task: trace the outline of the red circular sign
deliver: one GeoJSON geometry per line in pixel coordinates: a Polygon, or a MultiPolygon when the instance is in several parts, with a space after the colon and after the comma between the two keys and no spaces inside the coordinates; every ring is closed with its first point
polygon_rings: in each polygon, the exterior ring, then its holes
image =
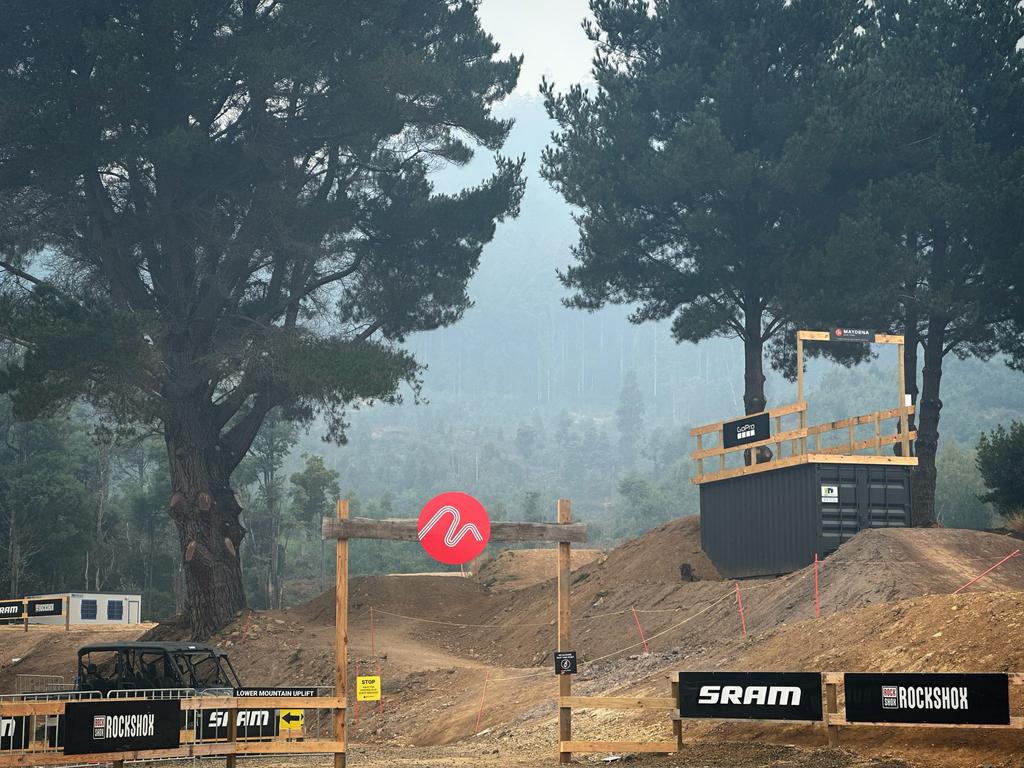
{"type": "Polygon", "coordinates": [[[418,536],[422,547],[434,559],[442,563],[453,565],[461,565],[479,556],[487,546],[490,534],[490,521],[482,504],[470,495],[459,492],[447,492],[434,497],[422,509],[418,519],[418,536]]]}

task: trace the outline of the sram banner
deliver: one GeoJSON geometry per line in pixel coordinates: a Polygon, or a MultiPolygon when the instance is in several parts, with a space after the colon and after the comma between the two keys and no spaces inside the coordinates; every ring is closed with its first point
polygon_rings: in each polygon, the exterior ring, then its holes
{"type": "Polygon", "coordinates": [[[24,617],[25,602],[18,600],[16,601],[0,601],[0,619],[19,619],[24,617]]]}
{"type": "Polygon", "coordinates": [[[870,722],[997,725],[1008,725],[1010,720],[1008,678],[1007,674],[987,673],[966,674],[952,673],[847,673],[844,677],[846,704],[846,719],[850,722],[870,722]]]}
{"type": "Polygon", "coordinates": [[[28,725],[29,717],[20,716],[16,717],[0,717],[0,750],[22,750],[27,748],[29,740],[28,725]]]}
{"type": "Polygon", "coordinates": [[[64,754],[72,755],[177,748],[180,744],[180,700],[130,700],[126,701],[94,700],[96,701],[69,702],[65,706],[64,754]]]}
{"type": "Polygon", "coordinates": [[[810,721],[821,721],[823,716],[821,674],[815,673],[722,672],[684,672],[679,674],[679,713],[682,718],[739,719],[810,721]]]}
{"type": "MultiPolygon", "coordinates": [[[[236,739],[249,739],[269,738],[279,735],[279,719],[275,709],[243,709],[234,711],[236,719],[236,739]]],[[[202,710],[202,717],[196,730],[196,740],[225,740],[229,737],[230,711],[224,709],[202,710]]]]}

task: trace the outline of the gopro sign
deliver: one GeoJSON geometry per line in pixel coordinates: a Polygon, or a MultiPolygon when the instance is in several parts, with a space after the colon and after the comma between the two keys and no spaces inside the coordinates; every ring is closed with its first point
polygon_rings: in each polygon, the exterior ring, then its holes
{"type": "Polygon", "coordinates": [[[750,443],[762,441],[771,437],[769,413],[759,413],[723,424],[722,439],[722,447],[730,448],[750,443]]]}

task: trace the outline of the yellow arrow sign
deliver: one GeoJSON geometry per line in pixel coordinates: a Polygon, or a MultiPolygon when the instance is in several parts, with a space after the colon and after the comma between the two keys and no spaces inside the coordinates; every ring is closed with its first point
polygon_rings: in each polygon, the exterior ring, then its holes
{"type": "Polygon", "coordinates": [[[356,679],[356,685],[357,701],[379,701],[381,698],[381,676],[358,676],[356,679]]]}
{"type": "Polygon", "coordinates": [[[302,730],[304,721],[304,710],[300,709],[282,709],[278,711],[280,730],[302,730]]]}

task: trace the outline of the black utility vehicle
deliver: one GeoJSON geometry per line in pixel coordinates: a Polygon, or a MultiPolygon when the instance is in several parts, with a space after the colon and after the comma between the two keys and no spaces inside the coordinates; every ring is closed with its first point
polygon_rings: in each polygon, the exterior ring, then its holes
{"type": "Polygon", "coordinates": [[[115,690],[164,689],[194,689],[199,692],[240,687],[239,680],[225,652],[215,647],[197,643],[173,642],[114,642],[83,646],[79,649],[76,689],[83,691],[100,691],[104,696],[115,690]]]}

